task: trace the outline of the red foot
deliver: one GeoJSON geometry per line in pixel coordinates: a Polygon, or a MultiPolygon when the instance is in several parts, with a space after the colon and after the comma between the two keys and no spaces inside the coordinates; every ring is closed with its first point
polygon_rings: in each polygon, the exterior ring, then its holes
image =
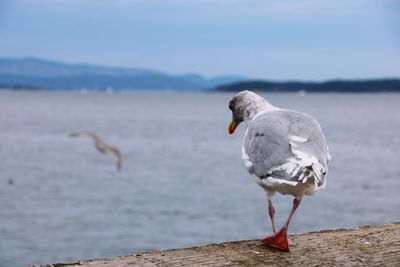
{"type": "Polygon", "coordinates": [[[287,236],[287,230],[284,226],[281,230],[274,234],[270,236],[268,236],[262,239],[261,242],[267,245],[268,245],[281,249],[285,251],[289,251],[289,244],[287,236]]]}

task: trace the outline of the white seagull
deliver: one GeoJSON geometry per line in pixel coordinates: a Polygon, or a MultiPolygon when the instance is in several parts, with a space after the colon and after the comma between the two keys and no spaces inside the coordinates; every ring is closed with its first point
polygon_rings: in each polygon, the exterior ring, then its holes
{"type": "Polygon", "coordinates": [[[327,165],[330,159],[327,143],[317,120],[308,114],[291,110],[277,108],[255,93],[246,90],[240,92],[233,97],[229,104],[229,108],[232,112],[233,116],[228,129],[229,134],[233,134],[237,126],[244,121],[247,125],[247,129],[243,139],[242,156],[246,168],[260,186],[265,190],[268,201],[268,211],[272,225],[273,234],[262,239],[263,243],[288,251],[290,246],[287,237],[287,232],[289,224],[304,195],[312,195],[319,190],[325,187],[326,181],[325,176],[328,170],[327,165]],[[276,193],[294,195],[293,208],[284,226],[277,233],[275,229],[274,216],[275,212],[272,202],[272,196],[276,193]]]}
{"type": "Polygon", "coordinates": [[[78,137],[84,135],[91,137],[94,141],[95,145],[99,152],[100,152],[106,155],[107,151],[111,151],[113,153],[117,160],[116,164],[118,172],[119,171],[120,171],[122,167],[122,157],[119,148],[108,144],[98,137],[94,132],[88,131],[83,131],[81,132],[72,133],[71,132],[70,137],[78,137]]]}

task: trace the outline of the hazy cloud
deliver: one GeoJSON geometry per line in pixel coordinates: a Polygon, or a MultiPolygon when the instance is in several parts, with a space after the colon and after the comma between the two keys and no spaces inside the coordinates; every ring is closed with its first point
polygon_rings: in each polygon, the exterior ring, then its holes
{"type": "Polygon", "coordinates": [[[352,75],[359,76],[387,73],[390,77],[400,72],[395,61],[400,62],[399,48],[393,36],[398,36],[398,16],[387,16],[399,11],[395,1],[350,0],[346,1],[302,0],[293,1],[283,0],[268,1],[264,0],[125,0],[104,1],[97,0],[12,0],[5,9],[6,14],[0,22],[0,56],[34,56],[78,62],[97,63],[152,68],[173,72],[199,71],[205,74],[218,74],[231,73],[272,78],[302,78],[306,79],[352,75]]]}

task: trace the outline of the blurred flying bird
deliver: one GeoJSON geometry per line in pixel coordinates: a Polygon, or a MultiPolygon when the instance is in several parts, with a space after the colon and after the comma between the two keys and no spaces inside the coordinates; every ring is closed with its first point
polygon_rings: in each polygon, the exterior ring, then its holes
{"type": "Polygon", "coordinates": [[[327,143],[317,120],[308,114],[290,110],[274,107],[263,98],[253,92],[245,90],[235,95],[229,103],[229,108],[232,112],[233,116],[228,129],[229,134],[233,134],[236,128],[244,120],[248,126],[244,137],[242,149],[242,158],[247,169],[257,182],[265,191],[268,201],[268,211],[271,221],[273,234],[262,239],[263,243],[288,251],[290,246],[287,237],[287,232],[289,224],[304,195],[312,195],[320,189],[324,188],[326,183],[325,176],[328,170],[327,165],[330,159],[327,143]],[[272,204],[272,196],[276,193],[294,195],[293,208],[284,226],[276,233],[274,218],[275,210],[272,204]]]}
{"type": "Polygon", "coordinates": [[[71,132],[70,137],[77,137],[85,135],[90,137],[94,140],[95,144],[95,146],[98,150],[100,152],[106,155],[107,151],[111,151],[115,156],[117,161],[116,162],[117,170],[120,171],[122,167],[122,157],[119,148],[116,147],[108,144],[98,137],[94,132],[88,131],[82,131],[80,132],[72,133],[71,132]]]}

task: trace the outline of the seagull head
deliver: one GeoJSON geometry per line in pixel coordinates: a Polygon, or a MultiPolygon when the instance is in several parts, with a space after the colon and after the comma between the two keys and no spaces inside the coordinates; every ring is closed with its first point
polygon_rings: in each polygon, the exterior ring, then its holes
{"type": "Polygon", "coordinates": [[[229,108],[232,112],[232,120],[228,128],[228,133],[233,134],[235,130],[240,123],[244,121],[248,122],[251,121],[258,112],[274,107],[265,100],[265,99],[253,92],[248,90],[245,90],[238,93],[230,100],[229,104],[229,108]]]}

